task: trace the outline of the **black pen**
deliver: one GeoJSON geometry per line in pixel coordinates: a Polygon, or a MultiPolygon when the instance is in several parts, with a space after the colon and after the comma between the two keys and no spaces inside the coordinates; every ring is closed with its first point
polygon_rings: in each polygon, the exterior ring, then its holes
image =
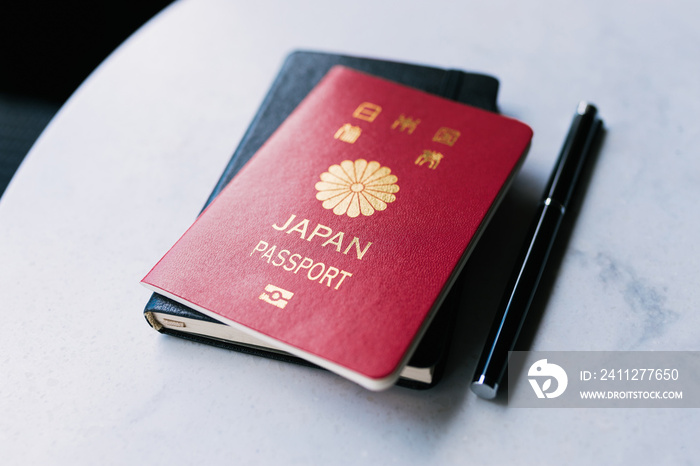
{"type": "Polygon", "coordinates": [[[582,101],[578,107],[567,136],[525,243],[519,259],[515,266],[476,369],[471,386],[473,392],[482,398],[491,399],[495,397],[507,367],[509,354],[513,349],[536,291],[563,218],[577,184],[582,168],[589,159],[592,146],[603,123],[597,116],[597,107],[582,101]]]}

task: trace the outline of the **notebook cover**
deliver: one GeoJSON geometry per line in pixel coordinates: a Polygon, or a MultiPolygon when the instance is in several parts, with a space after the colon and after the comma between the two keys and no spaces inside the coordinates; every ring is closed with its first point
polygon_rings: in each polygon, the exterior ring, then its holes
{"type": "Polygon", "coordinates": [[[486,217],[521,160],[531,137],[531,130],[522,123],[341,67],[334,67],[142,282],[148,287],[311,362],[321,365],[371,389],[383,389],[395,381],[457,275],[486,217]]]}

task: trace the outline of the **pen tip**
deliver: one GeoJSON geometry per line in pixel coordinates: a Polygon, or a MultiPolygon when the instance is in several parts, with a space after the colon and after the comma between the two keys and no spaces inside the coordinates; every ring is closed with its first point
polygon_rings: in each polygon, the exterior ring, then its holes
{"type": "Polygon", "coordinates": [[[585,101],[581,101],[578,105],[577,112],[579,115],[583,115],[591,112],[595,114],[597,112],[597,108],[592,104],[585,101]]]}

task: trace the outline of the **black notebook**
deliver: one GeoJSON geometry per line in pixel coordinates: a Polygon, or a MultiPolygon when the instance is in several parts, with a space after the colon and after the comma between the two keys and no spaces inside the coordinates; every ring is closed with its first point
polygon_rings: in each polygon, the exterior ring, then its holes
{"type": "MultiPolygon", "coordinates": [[[[205,208],[254,154],[329,70],[333,65],[342,65],[444,97],[497,113],[498,81],[491,76],[403,63],[308,51],[297,51],[288,56],[253,120],[206,203],[205,208]]],[[[259,342],[222,323],[158,294],[153,294],[143,313],[151,326],[162,333],[237,351],[309,366],[314,365],[259,342]]],[[[444,367],[461,288],[459,279],[443,304],[407,366],[401,374],[398,384],[411,388],[428,388],[438,381],[444,367]]]]}

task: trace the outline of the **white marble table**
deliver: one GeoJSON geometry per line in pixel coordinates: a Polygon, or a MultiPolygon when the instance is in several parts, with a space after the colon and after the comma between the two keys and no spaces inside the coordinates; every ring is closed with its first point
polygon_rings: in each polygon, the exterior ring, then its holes
{"type": "Polygon", "coordinates": [[[193,220],[249,122],[286,53],[295,48],[311,48],[488,72],[501,78],[501,111],[529,123],[536,132],[530,155],[492,231],[491,249],[475,255],[475,265],[491,262],[499,238],[508,238],[511,219],[521,227],[548,175],[578,100],[587,99],[598,104],[608,131],[578,217],[563,248],[526,339],[536,350],[699,350],[700,168],[699,6],[692,2],[433,2],[430,6],[413,2],[231,2],[212,0],[179,1],[135,34],[95,72],[60,111],[28,156],[0,202],[0,453],[2,464],[468,464],[591,464],[696,464],[700,415],[694,409],[517,409],[476,398],[467,388],[497,295],[480,293],[482,275],[472,265],[474,282],[462,295],[470,313],[460,319],[446,377],[437,388],[422,393],[398,388],[374,394],[328,373],[207,347],[159,335],[149,328],[140,313],[149,295],[137,282],[193,220]]]}

